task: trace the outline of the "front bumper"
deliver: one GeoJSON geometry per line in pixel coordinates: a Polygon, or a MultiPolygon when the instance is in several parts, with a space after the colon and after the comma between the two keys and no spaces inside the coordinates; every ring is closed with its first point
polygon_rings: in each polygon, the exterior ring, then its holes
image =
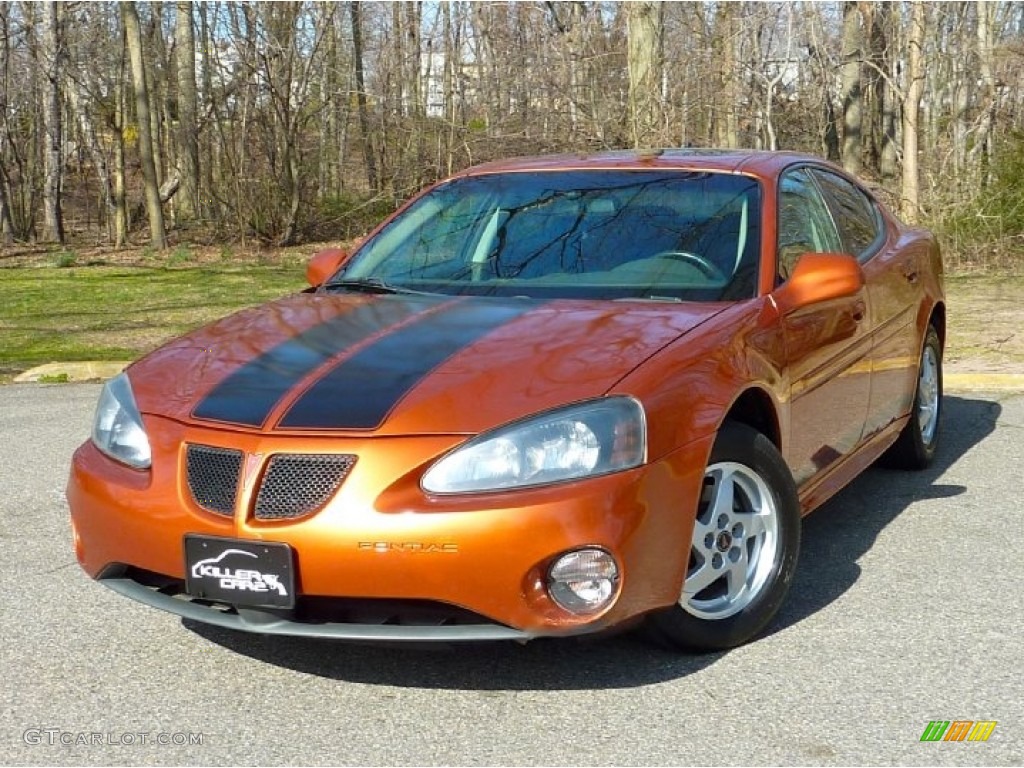
{"type": "Polygon", "coordinates": [[[114,566],[98,579],[102,584],[120,594],[142,603],[194,621],[238,631],[262,634],[309,637],[370,643],[399,642],[447,643],[509,640],[525,643],[538,635],[482,620],[478,623],[450,623],[438,617],[437,623],[389,623],[395,613],[377,612],[382,620],[370,623],[354,621],[300,620],[290,611],[275,611],[268,609],[242,608],[190,597],[184,591],[184,584],[175,580],[156,578],[140,573],[134,569],[114,566]]]}
{"type": "Polygon", "coordinates": [[[650,465],[627,472],[543,488],[455,497],[429,497],[418,488],[423,470],[461,438],[445,437],[389,438],[271,436],[186,427],[170,420],[146,417],[153,450],[153,468],[143,473],[114,463],[87,442],[75,453],[67,491],[78,559],[88,574],[116,591],[147,604],[196,621],[244,631],[365,641],[429,641],[526,640],[601,631],[678,600],[710,438],[691,444],[650,465]],[[367,622],[332,610],[315,612],[244,609],[185,596],[183,538],[188,533],[289,544],[296,553],[297,595],[311,601],[371,600],[386,604],[421,602],[449,608],[459,619],[416,618],[410,623],[377,616],[367,622]],[[360,458],[332,500],[318,513],[289,521],[257,521],[250,512],[258,478],[268,457],[282,452],[349,453],[360,458]],[[551,600],[546,591],[547,567],[558,555],[581,546],[600,546],[615,556],[620,572],[618,596],[603,612],[584,616],[570,614],[551,600]],[[212,514],[194,503],[182,470],[185,444],[237,447],[246,457],[237,510],[228,516],[212,514]]]}

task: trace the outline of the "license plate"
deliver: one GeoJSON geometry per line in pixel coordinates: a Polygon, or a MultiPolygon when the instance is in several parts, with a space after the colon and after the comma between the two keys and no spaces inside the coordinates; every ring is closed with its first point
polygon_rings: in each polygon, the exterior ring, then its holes
{"type": "Polygon", "coordinates": [[[294,584],[293,551],[289,545],[282,543],[259,542],[186,534],[184,541],[186,572],[186,592],[194,597],[226,602],[238,606],[291,608],[295,605],[294,584]]]}

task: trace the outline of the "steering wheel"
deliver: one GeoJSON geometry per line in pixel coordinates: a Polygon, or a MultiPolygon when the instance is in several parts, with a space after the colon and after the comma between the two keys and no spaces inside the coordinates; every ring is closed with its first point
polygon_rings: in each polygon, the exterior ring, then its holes
{"type": "Polygon", "coordinates": [[[716,265],[705,257],[694,253],[681,251],[664,251],[649,258],[656,259],[668,259],[688,263],[693,265],[707,277],[713,280],[723,282],[727,280],[728,276],[716,265]]]}

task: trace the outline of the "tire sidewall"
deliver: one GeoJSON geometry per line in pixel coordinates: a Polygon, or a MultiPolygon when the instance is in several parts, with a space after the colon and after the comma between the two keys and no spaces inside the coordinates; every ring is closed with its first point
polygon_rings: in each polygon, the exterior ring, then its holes
{"type": "Polygon", "coordinates": [[[928,465],[934,457],[938,443],[941,426],[943,391],[942,350],[938,335],[933,326],[929,325],[925,338],[919,362],[918,377],[918,383],[915,392],[913,407],[914,432],[917,438],[918,448],[923,464],[928,465]],[[917,416],[920,398],[920,373],[923,367],[925,354],[930,347],[933,351],[936,361],[937,393],[937,403],[935,416],[936,424],[930,441],[926,443],[923,438],[917,416]]]}
{"type": "Polygon", "coordinates": [[[942,344],[934,324],[929,324],[925,333],[916,370],[914,390],[909,416],[898,436],[879,461],[880,465],[896,469],[911,470],[922,470],[930,466],[936,453],[942,428],[943,388],[942,344]],[[936,425],[930,441],[926,443],[921,432],[918,413],[921,395],[921,372],[923,368],[925,355],[929,347],[935,353],[937,366],[937,396],[936,425]]]}

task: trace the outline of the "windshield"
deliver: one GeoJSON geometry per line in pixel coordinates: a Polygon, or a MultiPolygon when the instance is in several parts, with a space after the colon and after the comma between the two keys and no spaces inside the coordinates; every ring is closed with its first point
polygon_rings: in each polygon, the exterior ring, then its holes
{"type": "Polygon", "coordinates": [[[747,177],[720,173],[642,170],[638,171],[553,171],[502,173],[454,179],[426,193],[365,244],[333,279],[335,284],[361,280],[377,281],[390,287],[435,293],[566,298],[734,301],[754,296],[760,245],[760,198],[758,182],[747,177]]]}

